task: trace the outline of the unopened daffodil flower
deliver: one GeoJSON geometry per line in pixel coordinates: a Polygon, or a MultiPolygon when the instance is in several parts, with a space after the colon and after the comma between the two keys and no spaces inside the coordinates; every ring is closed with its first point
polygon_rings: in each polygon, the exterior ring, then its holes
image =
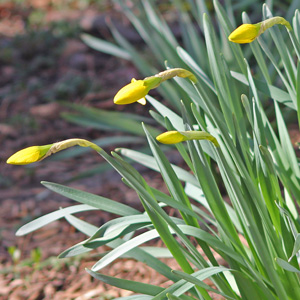
{"type": "Polygon", "coordinates": [[[277,24],[280,24],[286,26],[286,27],[290,32],[292,29],[290,23],[283,18],[281,17],[273,17],[271,18],[266,20],[255,24],[244,24],[235,29],[228,37],[229,41],[241,44],[246,43],[250,43],[253,41],[265,31],[269,28],[277,24]]]}
{"type": "Polygon", "coordinates": [[[73,146],[78,145],[84,147],[90,147],[96,151],[100,151],[102,149],[95,144],[83,139],[70,139],[52,144],[40,146],[32,146],[21,150],[17,152],[7,159],[7,163],[15,165],[24,165],[40,161],[53,154],[60,151],[73,146]]]}
{"type": "Polygon", "coordinates": [[[8,164],[21,165],[29,164],[35,162],[40,161],[46,154],[49,150],[51,148],[52,144],[48,145],[40,146],[32,146],[21,150],[12,155],[7,161],[8,164]]]}
{"type": "Polygon", "coordinates": [[[219,145],[215,137],[214,137],[210,134],[204,131],[168,131],[163,133],[156,137],[156,140],[164,144],[174,144],[189,140],[208,140],[212,142],[216,147],[219,147],[219,145]]]}
{"type": "Polygon", "coordinates": [[[123,104],[128,104],[136,102],[138,102],[143,105],[147,104],[146,103],[145,97],[148,93],[150,90],[155,88],[160,84],[161,80],[161,78],[157,77],[148,77],[150,78],[146,78],[143,80],[137,80],[133,78],[129,84],[125,86],[115,95],[114,99],[114,103],[122,105],[123,104]]]}
{"type": "Polygon", "coordinates": [[[194,82],[198,82],[196,78],[191,72],[184,69],[178,68],[169,69],[150,77],[146,77],[145,79],[141,80],[137,80],[133,78],[131,82],[118,91],[114,98],[114,103],[121,105],[126,104],[130,104],[136,102],[145,105],[146,101],[145,97],[151,89],[157,88],[162,82],[173,77],[178,76],[184,78],[188,78],[194,82]]]}

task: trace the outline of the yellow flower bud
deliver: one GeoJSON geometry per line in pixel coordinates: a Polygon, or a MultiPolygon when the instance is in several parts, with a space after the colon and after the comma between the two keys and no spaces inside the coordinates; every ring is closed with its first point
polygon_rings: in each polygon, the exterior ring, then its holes
{"type": "Polygon", "coordinates": [[[29,164],[31,163],[40,161],[53,154],[60,151],[71,147],[77,145],[83,147],[89,147],[93,149],[98,152],[103,151],[100,147],[93,143],[83,139],[70,139],[48,145],[38,146],[32,146],[21,150],[12,155],[7,161],[8,164],[21,165],[29,164]]]}
{"type": "Polygon", "coordinates": [[[125,86],[115,95],[114,99],[114,103],[117,104],[123,105],[124,104],[130,104],[138,101],[142,99],[147,95],[150,90],[158,86],[161,80],[161,78],[155,77],[150,77],[143,80],[138,80],[132,79],[131,83],[125,86]]]}
{"type": "Polygon", "coordinates": [[[190,140],[208,140],[212,142],[216,147],[219,147],[219,145],[215,137],[214,137],[210,134],[204,131],[168,131],[163,133],[156,137],[157,141],[164,144],[174,144],[185,141],[190,140]]]}
{"type": "Polygon", "coordinates": [[[174,144],[182,142],[187,140],[187,139],[181,132],[175,131],[168,131],[166,132],[165,132],[156,137],[156,140],[160,142],[160,143],[167,144],[174,144]]]}
{"type": "Polygon", "coordinates": [[[39,161],[43,158],[52,146],[52,144],[48,145],[40,146],[32,146],[21,150],[17,152],[10,157],[8,158],[7,163],[9,164],[20,165],[24,165],[39,161]]]}
{"type": "Polygon", "coordinates": [[[197,82],[197,78],[190,71],[180,68],[172,68],[174,69],[169,69],[150,77],[146,77],[145,79],[141,80],[136,80],[133,78],[131,82],[118,91],[114,98],[114,103],[122,105],[125,104],[130,104],[135,102],[139,102],[140,104],[145,105],[146,101],[145,97],[151,89],[158,87],[163,81],[170,79],[176,76],[184,78],[188,78],[195,83],[197,82]]]}
{"type": "Polygon", "coordinates": [[[244,24],[240,26],[231,33],[228,38],[230,40],[229,41],[241,44],[245,43],[249,43],[256,39],[259,35],[259,33],[261,25],[260,23],[256,24],[244,24]]]}
{"type": "Polygon", "coordinates": [[[240,26],[231,33],[228,38],[231,42],[240,43],[238,44],[248,43],[252,42],[254,40],[269,28],[275,25],[279,24],[283,25],[287,28],[288,32],[292,30],[290,23],[283,18],[281,17],[273,17],[269,19],[268,19],[256,24],[244,24],[240,26]]]}

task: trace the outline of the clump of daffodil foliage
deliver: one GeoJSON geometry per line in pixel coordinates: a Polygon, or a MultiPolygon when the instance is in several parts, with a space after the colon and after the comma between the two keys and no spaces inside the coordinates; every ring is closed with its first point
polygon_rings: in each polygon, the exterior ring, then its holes
{"type": "Polygon", "coordinates": [[[147,125],[142,125],[151,154],[121,147],[109,154],[95,143],[76,138],[42,146],[31,146],[12,155],[7,162],[11,164],[23,164],[38,162],[59,151],[77,145],[95,150],[120,174],[127,186],[136,192],[144,208],[142,212],[122,203],[121,199],[112,200],[68,187],[57,183],[43,182],[44,187],[83,204],[64,208],[26,224],[17,231],[17,235],[25,235],[55,220],[63,217],[78,230],[87,235],[87,239],[62,252],[59,257],[64,258],[88,252],[106,244],[109,248],[87,272],[100,281],[134,292],[131,296],[119,299],[164,299],[177,300],[214,299],[214,293],[226,299],[300,300],[299,264],[300,234],[299,210],[300,200],[300,170],[298,160],[286,126],[285,116],[300,121],[300,12],[296,10],[293,17],[274,17],[267,6],[263,5],[261,22],[252,25],[247,13],[242,13],[243,25],[235,26],[233,6],[224,8],[218,1],[214,1],[217,25],[211,21],[210,11],[204,1],[189,1],[189,10],[183,0],[174,1],[184,35],[183,44],[179,45],[170,28],[151,1],[137,1],[134,14],[124,1],[114,0],[140,33],[151,51],[153,64],[119,34],[114,25],[110,25],[117,44],[110,44],[87,35],[82,36],[85,42],[98,50],[106,51],[133,62],[146,78],[133,80],[118,91],[114,98],[114,104],[147,105],[143,109],[151,108],[151,115],[159,125],[155,131],[147,125]],[[124,257],[142,262],[165,277],[169,283],[168,287],[107,276],[103,268],[124,257]],[[167,194],[151,186],[134,167],[129,164],[127,158],[159,172],[168,190],[167,194]],[[98,227],[74,216],[76,212],[98,209],[116,214],[116,218],[98,227]],[[186,165],[178,167],[168,161],[168,151],[175,148],[186,165]],[[144,247],[144,243],[159,238],[163,241],[163,247],[144,247]],[[178,264],[177,270],[173,270],[161,257],[172,257],[178,264]],[[151,96],[153,89],[157,89],[166,102],[160,102],[151,96]],[[170,217],[168,207],[179,212],[170,217]],[[206,284],[209,277],[213,284],[206,284]]]}

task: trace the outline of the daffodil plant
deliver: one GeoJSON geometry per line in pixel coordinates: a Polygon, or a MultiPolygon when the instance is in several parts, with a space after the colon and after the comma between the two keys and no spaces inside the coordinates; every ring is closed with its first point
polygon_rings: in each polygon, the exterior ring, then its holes
{"type": "MultiPolygon", "coordinates": [[[[100,281],[135,293],[118,299],[126,300],[179,300],[211,300],[216,293],[223,299],[250,300],[300,300],[300,270],[299,266],[300,234],[300,173],[299,162],[285,122],[285,113],[298,112],[299,122],[300,90],[299,43],[300,13],[296,11],[291,24],[282,17],[273,17],[267,6],[263,6],[264,21],[256,24],[244,24],[233,31],[229,17],[235,15],[230,6],[227,10],[216,0],[214,6],[217,15],[213,24],[207,12],[200,18],[196,13],[203,10],[204,1],[190,1],[193,17],[183,7],[184,1],[173,1],[178,10],[183,32],[190,33],[183,40],[186,50],[180,47],[162,17],[158,15],[152,1],[144,1],[135,8],[143,10],[136,17],[123,1],[115,0],[142,35],[159,63],[167,59],[166,71],[156,73],[130,44],[112,27],[112,33],[121,46],[111,45],[112,52],[126,59],[130,58],[147,77],[142,80],[134,80],[119,91],[114,98],[114,104],[150,103],[151,115],[160,125],[162,134],[152,134],[143,123],[143,129],[152,154],[120,147],[110,154],[93,143],[80,139],[72,139],[43,146],[33,146],[20,151],[10,157],[7,162],[13,164],[24,164],[39,162],[52,154],[75,145],[91,148],[99,153],[121,176],[127,187],[135,191],[143,206],[142,212],[122,203],[122,199],[112,200],[55,183],[41,182],[46,188],[83,204],[58,210],[24,225],[17,231],[17,235],[27,234],[55,220],[63,217],[78,230],[88,236],[85,240],[65,250],[59,257],[64,258],[88,252],[104,245],[108,246],[99,259],[87,272],[100,281]],[[170,283],[168,287],[108,276],[103,269],[117,259],[126,258],[142,262],[165,278],[170,283]],[[95,209],[106,211],[118,216],[99,227],[75,217],[75,213],[95,209]],[[168,192],[155,188],[128,162],[127,158],[160,173],[168,192]],[[219,40],[214,28],[215,20],[231,41],[237,43],[252,43],[244,54],[240,46],[223,39],[219,40]],[[174,105],[167,106],[147,94],[159,86],[166,100],[174,105]],[[182,159],[179,167],[168,161],[169,150],[175,149],[182,159]],[[164,247],[143,246],[145,243],[158,238],[162,240],[164,247]],[[174,259],[178,265],[173,269],[161,257],[174,259]],[[289,34],[277,28],[276,24],[285,25],[289,34]],[[194,29],[194,20],[198,23],[201,36],[194,29]],[[271,35],[264,35],[255,41],[266,30],[270,30],[271,35]]],[[[248,19],[244,12],[243,19],[248,19]]],[[[205,12],[212,11],[206,7],[205,12]]]]}

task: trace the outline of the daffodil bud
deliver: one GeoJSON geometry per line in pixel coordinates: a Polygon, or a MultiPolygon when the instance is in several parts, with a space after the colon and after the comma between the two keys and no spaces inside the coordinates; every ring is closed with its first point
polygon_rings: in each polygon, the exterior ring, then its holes
{"type": "Polygon", "coordinates": [[[138,101],[144,98],[148,93],[151,89],[155,88],[160,84],[161,80],[161,78],[152,76],[154,77],[150,77],[143,79],[145,80],[138,80],[132,79],[131,83],[125,86],[115,95],[114,99],[114,103],[117,104],[123,105],[124,104],[130,104],[138,101]]]}
{"type": "Polygon", "coordinates": [[[23,165],[32,163],[40,161],[53,154],[60,151],[76,145],[83,147],[89,147],[97,151],[102,149],[95,144],[83,139],[69,139],[63,141],[52,144],[40,146],[32,146],[21,150],[12,155],[7,161],[8,164],[23,165]]]}
{"type": "Polygon", "coordinates": [[[20,165],[24,165],[36,162],[41,160],[46,154],[49,150],[51,148],[52,144],[48,145],[40,146],[32,146],[21,150],[12,155],[7,161],[8,164],[20,165]]]}
{"type": "Polygon", "coordinates": [[[231,33],[228,38],[230,40],[229,41],[241,44],[245,43],[249,43],[256,39],[259,35],[259,32],[261,27],[261,23],[257,23],[259,24],[244,24],[240,26],[231,33]]]}
{"type": "Polygon", "coordinates": [[[167,144],[174,144],[182,142],[188,140],[188,139],[182,132],[176,131],[168,131],[166,132],[165,132],[156,137],[156,140],[160,142],[160,143],[167,144]]]}
{"type": "Polygon", "coordinates": [[[164,144],[174,144],[185,141],[190,140],[208,140],[212,142],[215,146],[219,147],[219,145],[215,137],[208,133],[203,131],[168,131],[163,133],[156,137],[157,141],[164,144]]]}
{"type": "Polygon", "coordinates": [[[184,78],[188,78],[195,83],[198,82],[196,78],[191,72],[181,68],[173,68],[159,73],[155,75],[150,77],[146,77],[145,79],[141,80],[137,80],[133,78],[131,82],[118,91],[114,98],[114,103],[122,105],[125,104],[130,104],[135,102],[139,102],[141,104],[145,105],[146,101],[145,97],[151,89],[158,87],[163,81],[170,79],[176,76],[184,78]]]}
{"type": "Polygon", "coordinates": [[[272,18],[271,18],[256,24],[244,24],[240,26],[231,33],[228,37],[229,41],[241,44],[246,43],[250,43],[253,41],[265,31],[269,28],[277,24],[280,24],[286,26],[286,27],[290,32],[292,29],[290,23],[283,18],[281,17],[274,17],[272,18]]]}

